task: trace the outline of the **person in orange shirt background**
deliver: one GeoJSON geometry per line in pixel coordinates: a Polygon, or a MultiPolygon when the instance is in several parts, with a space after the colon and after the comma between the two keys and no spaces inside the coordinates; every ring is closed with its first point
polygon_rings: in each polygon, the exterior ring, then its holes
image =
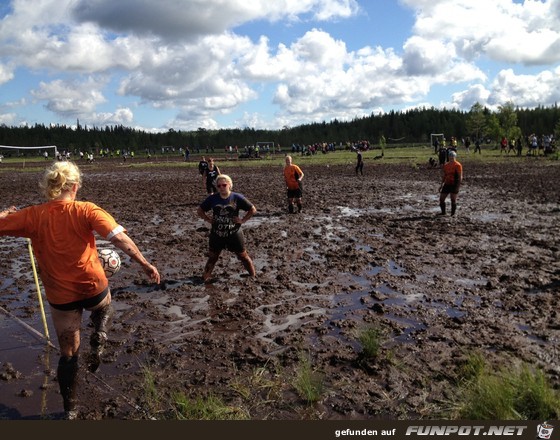
{"type": "Polygon", "coordinates": [[[453,151],[449,151],[448,156],[448,162],[445,163],[442,168],[442,180],[440,188],[440,201],[441,215],[446,215],[446,204],[445,202],[448,195],[450,195],[451,203],[451,215],[454,216],[456,212],[456,205],[459,189],[463,179],[463,169],[461,164],[456,159],[457,153],[453,151]]]}
{"type": "Polygon", "coordinates": [[[292,157],[288,154],[285,158],[285,165],[283,171],[285,182],[287,187],[288,207],[289,213],[294,213],[294,200],[297,206],[298,213],[302,211],[302,184],[301,184],[304,174],[298,166],[292,163],[292,157]]]}
{"type": "Polygon", "coordinates": [[[60,347],[60,355],[57,374],[66,419],[77,419],[76,394],[82,313],[84,309],[92,312],[90,316],[94,328],[90,340],[91,350],[88,362],[88,369],[93,372],[97,370],[107,337],[108,327],[113,313],[109,283],[99,260],[94,231],[120,249],[141,266],[147,277],[156,283],[160,284],[160,275],[156,267],[147,261],[127,232],[110,214],[92,202],[76,201],[76,195],[82,183],[82,176],[78,166],[71,162],[56,162],[47,169],[40,184],[47,199],[46,203],[31,206],[18,210],[14,206],[0,212],[0,236],[26,237],[30,239],[38,262],[39,272],[51,310],[51,316],[60,347]]]}

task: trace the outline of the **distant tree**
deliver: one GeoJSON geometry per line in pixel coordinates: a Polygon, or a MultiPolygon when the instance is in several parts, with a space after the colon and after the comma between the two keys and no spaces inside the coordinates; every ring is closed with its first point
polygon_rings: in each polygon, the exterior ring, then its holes
{"type": "Polygon", "coordinates": [[[426,142],[431,133],[444,133],[449,136],[470,136],[484,138],[489,136],[498,141],[504,135],[512,139],[523,133],[550,134],[554,132],[560,137],[560,108],[556,105],[546,108],[541,106],[530,109],[514,108],[512,103],[507,103],[494,112],[476,102],[468,112],[452,109],[421,108],[404,111],[393,111],[360,117],[349,120],[334,119],[330,122],[318,122],[295,126],[285,126],[278,130],[258,130],[250,127],[210,130],[202,127],[189,132],[172,129],[162,132],[146,132],[121,125],[98,127],[85,124],[77,119],[75,127],[62,124],[39,124],[10,127],[0,123],[0,139],[4,145],[38,146],[43,145],[57,145],[59,150],[79,148],[94,150],[101,148],[143,150],[149,149],[158,150],[163,146],[183,147],[188,144],[192,149],[214,146],[219,149],[225,145],[251,145],[258,141],[271,141],[282,145],[303,144],[307,145],[319,142],[342,142],[373,139],[384,134],[387,140],[405,138],[407,143],[426,142]]]}
{"type": "Polygon", "coordinates": [[[477,101],[471,108],[467,118],[466,124],[469,135],[473,136],[477,139],[481,139],[484,135],[487,127],[487,118],[484,111],[484,107],[479,103],[477,101]]]}
{"type": "Polygon", "coordinates": [[[500,139],[503,135],[503,130],[500,124],[497,114],[493,113],[488,115],[487,119],[486,132],[495,142],[499,143],[500,139]]]}
{"type": "Polygon", "coordinates": [[[498,117],[499,123],[502,130],[502,135],[509,139],[514,139],[521,136],[521,131],[517,124],[517,114],[515,110],[513,102],[507,102],[506,104],[499,106],[498,117]]]}

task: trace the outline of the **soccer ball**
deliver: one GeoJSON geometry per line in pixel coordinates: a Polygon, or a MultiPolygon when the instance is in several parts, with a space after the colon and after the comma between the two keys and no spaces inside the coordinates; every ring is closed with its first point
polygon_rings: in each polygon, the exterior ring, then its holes
{"type": "Polygon", "coordinates": [[[111,277],[118,272],[121,266],[121,260],[119,254],[115,250],[111,249],[100,249],[98,252],[98,256],[101,264],[107,277],[111,277]]]}

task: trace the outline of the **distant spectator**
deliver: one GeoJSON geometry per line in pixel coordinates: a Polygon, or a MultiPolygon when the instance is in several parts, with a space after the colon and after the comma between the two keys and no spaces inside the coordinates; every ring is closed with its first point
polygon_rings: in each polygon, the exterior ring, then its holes
{"type": "Polygon", "coordinates": [[[216,180],[217,176],[221,174],[219,169],[212,158],[210,158],[207,163],[207,167],[204,171],[202,178],[203,180],[203,184],[205,187],[208,194],[213,194],[218,192],[216,180]]]}
{"type": "Polygon", "coordinates": [[[200,175],[204,175],[205,170],[208,168],[208,163],[205,158],[206,157],[202,156],[200,162],[199,160],[198,168],[200,175]]]}
{"type": "Polygon", "coordinates": [[[362,152],[359,148],[357,151],[357,160],[355,170],[356,175],[360,174],[361,175],[363,176],[363,167],[364,165],[362,152]]]}
{"type": "Polygon", "coordinates": [[[474,153],[476,154],[478,150],[479,155],[480,153],[481,155],[481,144],[480,139],[477,138],[475,142],[475,148],[474,153]]]}

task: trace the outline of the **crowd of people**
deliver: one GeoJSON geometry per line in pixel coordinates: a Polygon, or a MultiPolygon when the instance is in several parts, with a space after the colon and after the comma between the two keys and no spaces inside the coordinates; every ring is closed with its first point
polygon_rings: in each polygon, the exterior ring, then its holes
{"type": "MultiPolygon", "coordinates": [[[[433,138],[432,146],[439,165],[443,163],[441,159],[442,150],[452,149],[456,151],[461,150],[466,154],[482,154],[483,149],[498,149],[501,154],[513,154],[517,156],[547,156],[557,151],[556,139],[554,134],[548,134],[538,135],[534,133],[524,137],[520,136],[513,138],[503,136],[496,142],[486,138],[479,138],[467,136],[460,139],[454,136],[447,140],[443,135],[433,138]]],[[[381,135],[378,145],[366,140],[338,142],[293,143],[285,152],[280,145],[272,142],[266,143],[258,143],[241,147],[234,145],[227,145],[223,147],[224,157],[228,160],[251,159],[260,159],[270,157],[271,153],[307,156],[312,156],[319,153],[326,153],[339,151],[366,152],[371,150],[375,147],[381,148],[381,158],[384,154],[385,138],[381,135]]],[[[159,149],[145,148],[142,152],[129,149],[114,149],[105,147],[98,150],[85,152],[81,150],[72,151],[68,150],[56,151],[54,156],[58,160],[85,160],[91,164],[95,159],[118,158],[125,162],[129,159],[134,159],[137,153],[150,161],[155,155],[184,157],[184,161],[190,161],[191,154],[215,155],[216,147],[209,145],[203,147],[198,146],[194,147],[182,146],[177,148],[173,146],[164,146],[159,149]]],[[[50,159],[48,151],[43,151],[44,160],[50,159]]]]}
{"type": "MultiPolygon", "coordinates": [[[[524,151],[526,156],[546,156],[556,152],[557,148],[554,134],[548,134],[538,135],[533,133],[527,136],[508,137],[504,135],[500,139],[498,147],[501,154],[513,154],[517,156],[522,156],[524,151]]],[[[461,146],[466,154],[471,154],[471,145],[475,146],[473,153],[482,154],[482,144],[491,144],[493,149],[496,146],[488,139],[475,138],[474,141],[469,137],[465,137],[461,139],[461,146]]],[[[454,149],[456,152],[459,147],[457,138],[452,136],[448,143],[445,138],[440,139],[436,137],[433,142],[434,154],[439,155],[442,149],[454,149]]]]}

